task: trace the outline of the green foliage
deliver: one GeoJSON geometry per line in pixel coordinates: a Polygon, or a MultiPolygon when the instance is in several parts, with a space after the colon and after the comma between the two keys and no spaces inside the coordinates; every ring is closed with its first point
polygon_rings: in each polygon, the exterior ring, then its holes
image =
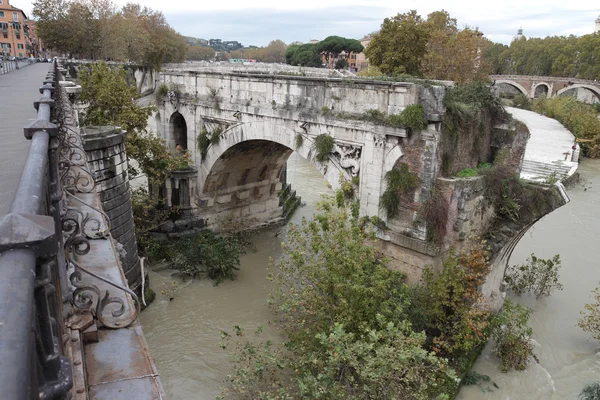
{"type": "Polygon", "coordinates": [[[490,87],[481,82],[473,82],[468,84],[451,88],[447,90],[443,102],[446,109],[446,118],[444,122],[449,131],[454,134],[458,133],[461,127],[471,123],[476,119],[486,115],[491,117],[492,123],[505,122],[509,118],[499,98],[495,96],[490,87]]]}
{"type": "Polygon", "coordinates": [[[531,314],[531,309],[516,303],[506,300],[501,312],[493,316],[491,321],[492,329],[492,338],[495,342],[493,352],[500,360],[500,368],[502,372],[507,372],[512,369],[521,370],[525,369],[530,358],[535,356],[533,352],[533,344],[531,343],[532,329],[527,326],[528,321],[531,314]]]}
{"type": "Polygon", "coordinates": [[[347,68],[348,67],[348,63],[345,59],[339,58],[335,63],[334,68],[338,70],[342,70],[347,68]]]}
{"type": "Polygon", "coordinates": [[[528,292],[533,292],[538,299],[544,296],[549,296],[555,289],[562,290],[562,284],[559,283],[558,271],[561,266],[560,255],[556,255],[551,259],[543,259],[536,257],[533,253],[526,263],[521,265],[514,265],[506,270],[505,280],[508,284],[509,288],[519,295],[528,292]]]}
{"type": "Polygon", "coordinates": [[[600,34],[589,34],[581,36],[548,36],[544,38],[529,38],[525,40],[516,40],[511,42],[510,46],[496,44],[488,51],[484,52],[484,60],[494,66],[494,73],[505,75],[523,75],[569,77],[592,80],[600,80],[600,67],[597,62],[600,52],[600,34]]]}
{"type": "Polygon", "coordinates": [[[197,137],[197,148],[200,153],[202,161],[204,160],[208,151],[209,145],[216,145],[220,142],[223,131],[223,128],[219,126],[213,130],[213,132],[209,133],[205,126],[202,130],[197,137]]]}
{"type": "Polygon", "coordinates": [[[371,64],[377,67],[383,74],[388,75],[410,74],[416,76],[421,76],[421,64],[426,51],[430,34],[425,22],[414,9],[404,14],[399,14],[394,17],[384,19],[379,32],[372,39],[365,53],[371,64]]]}
{"type": "Polygon", "coordinates": [[[152,238],[149,232],[159,226],[169,215],[169,210],[159,201],[149,196],[148,191],[142,187],[131,191],[131,197],[136,237],[138,245],[139,252],[149,258],[153,261],[157,260],[156,256],[160,252],[160,245],[156,240],[152,238]]]}
{"type": "Polygon", "coordinates": [[[419,211],[419,216],[426,222],[427,232],[427,237],[428,241],[436,243],[441,243],[446,233],[446,225],[448,221],[448,217],[449,203],[440,190],[434,189],[427,200],[422,205],[419,211]]]}
{"type": "MultiPolygon", "coordinates": [[[[319,214],[311,221],[304,220],[300,226],[292,226],[288,234],[288,242],[284,243],[284,256],[271,266],[271,277],[278,284],[271,301],[280,316],[279,320],[287,339],[286,347],[291,353],[288,374],[292,376],[287,393],[294,398],[316,399],[321,398],[374,398],[430,399],[439,393],[441,383],[454,376],[444,359],[438,358],[424,348],[426,341],[425,334],[413,332],[404,312],[409,306],[408,288],[403,282],[403,275],[386,267],[386,263],[369,243],[374,236],[345,209],[328,200],[319,204],[319,214]]],[[[270,392],[262,398],[281,398],[270,392]]]]}
{"type": "Polygon", "coordinates": [[[596,382],[585,386],[578,396],[578,399],[583,400],[600,400],[600,382],[596,382]]]}
{"type": "Polygon", "coordinates": [[[479,175],[479,171],[475,168],[465,168],[457,173],[457,177],[474,177],[479,175]]]}
{"type": "Polygon", "coordinates": [[[386,189],[380,197],[380,207],[386,214],[389,220],[396,217],[399,211],[402,200],[406,199],[404,195],[408,194],[415,190],[420,185],[420,180],[418,176],[409,170],[408,164],[404,163],[400,163],[395,167],[386,173],[385,178],[387,185],[386,189]]]}
{"type": "Polygon", "coordinates": [[[327,106],[323,106],[321,109],[321,114],[324,116],[330,116],[334,115],[333,111],[328,107],[327,106]]]}
{"type": "Polygon", "coordinates": [[[334,138],[326,134],[321,134],[314,138],[314,148],[316,152],[316,157],[317,161],[323,163],[328,161],[329,155],[332,151],[335,143],[334,138]]]}
{"type": "Polygon", "coordinates": [[[400,117],[401,124],[412,130],[421,130],[426,129],[428,125],[428,121],[426,117],[424,107],[420,104],[410,104],[401,112],[400,117]]]}
{"type": "Polygon", "coordinates": [[[193,236],[179,239],[173,243],[175,256],[172,260],[174,268],[179,270],[184,277],[197,277],[205,274],[211,279],[215,280],[217,284],[226,279],[234,280],[240,261],[240,248],[235,242],[226,238],[216,236],[211,230],[204,230],[193,236]]]}
{"type": "Polygon", "coordinates": [[[426,317],[426,331],[431,338],[431,345],[436,354],[457,359],[475,349],[487,340],[488,317],[490,313],[481,306],[483,299],[479,288],[485,281],[489,272],[488,254],[483,243],[476,243],[471,249],[458,255],[452,251],[444,262],[442,271],[436,275],[431,269],[427,268],[423,272],[424,291],[421,295],[424,306],[424,313],[426,317]]]}
{"type": "Polygon", "coordinates": [[[300,148],[303,145],[304,141],[304,137],[302,134],[298,133],[297,132],[295,139],[295,143],[296,149],[300,148]]]}
{"type": "Polygon", "coordinates": [[[532,108],[532,102],[530,98],[521,93],[519,93],[514,96],[512,100],[512,106],[515,107],[527,110],[531,110],[532,108]]]}
{"type": "MultiPolygon", "coordinates": [[[[89,68],[82,68],[80,72],[80,80],[82,88],[81,100],[89,104],[85,117],[85,124],[99,126],[108,125],[119,126],[127,132],[126,141],[126,150],[129,157],[135,159],[150,181],[156,183],[162,183],[170,171],[178,169],[189,162],[189,153],[179,154],[173,154],[166,148],[164,140],[147,131],[147,120],[153,109],[152,107],[139,107],[134,100],[139,97],[136,88],[127,84],[125,71],[121,68],[111,69],[104,63],[91,64],[89,68]]],[[[130,165],[129,176],[136,176],[139,172],[130,165]]]]}
{"type": "Polygon", "coordinates": [[[533,110],[548,117],[556,119],[572,132],[579,141],[584,154],[592,159],[600,156],[600,122],[597,111],[590,105],[580,102],[576,98],[569,96],[561,96],[549,99],[541,98],[535,101],[533,105],[533,110]]]}
{"type": "Polygon", "coordinates": [[[338,36],[330,36],[316,43],[315,50],[319,53],[323,52],[330,53],[334,55],[337,55],[343,52],[349,53],[351,52],[355,53],[359,53],[363,51],[363,47],[359,41],[355,39],[351,39],[338,36]]]}
{"type": "Polygon", "coordinates": [[[592,303],[585,304],[584,309],[585,311],[581,312],[582,317],[578,321],[578,326],[586,332],[591,333],[593,338],[600,341],[600,287],[597,287],[593,290],[592,295],[594,302],[592,303]]]}
{"type": "Polygon", "coordinates": [[[165,84],[163,83],[158,86],[158,87],[155,94],[157,102],[159,102],[163,100],[163,99],[167,94],[169,90],[169,87],[165,84]]]}
{"type": "Polygon", "coordinates": [[[315,44],[307,43],[309,44],[295,45],[291,45],[286,49],[285,55],[286,63],[292,65],[299,66],[316,67],[318,68],[322,66],[321,58],[319,53],[316,49],[315,44]]]}

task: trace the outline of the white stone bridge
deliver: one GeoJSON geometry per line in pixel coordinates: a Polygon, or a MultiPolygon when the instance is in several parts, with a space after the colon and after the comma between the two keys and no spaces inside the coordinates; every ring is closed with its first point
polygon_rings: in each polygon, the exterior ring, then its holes
{"type": "MultiPolygon", "coordinates": [[[[156,129],[172,149],[180,147],[188,150],[197,169],[197,180],[187,185],[195,198],[189,205],[194,214],[207,217],[209,226],[226,213],[238,217],[253,217],[264,223],[281,217],[278,194],[281,187],[280,179],[289,156],[294,150],[314,164],[334,189],[342,182],[360,176],[355,198],[360,201],[361,215],[380,216],[379,198],[382,191],[384,175],[405,156],[403,141],[419,140],[424,151],[416,157],[425,192],[438,172],[436,163],[444,86],[426,88],[418,84],[329,77],[327,70],[314,69],[279,71],[277,75],[264,70],[198,68],[193,70],[189,69],[171,69],[160,73],[158,85],[166,85],[170,92],[159,101],[156,129]],[[428,128],[410,138],[407,130],[355,119],[375,110],[384,115],[399,114],[410,104],[422,104],[427,111],[428,128]],[[335,139],[335,145],[326,162],[317,162],[314,139],[323,133],[335,139]],[[204,134],[214,136],[216,131],[221,137],[203,150],[199,142],[204,134]]],[[[179,183],[172,180],[167,187],[167,198],[171,198],[179,183]]],[[[424,232],[414,229],[414,235],[423,236],[424,232]]]]}

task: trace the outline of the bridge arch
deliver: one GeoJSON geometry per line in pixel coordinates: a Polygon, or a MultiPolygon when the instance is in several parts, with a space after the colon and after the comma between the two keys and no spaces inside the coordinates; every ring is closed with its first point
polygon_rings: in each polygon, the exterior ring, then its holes
{"type": "Polygon", "coordinates": [[[171,148],[174,149],[178,146],[184,150],[188,149],[188,128],[187,124],[183,115],[176,110],[169,118],[169,142],[171,148]]]}
{"type": "Polygon", "coordinates": [[[559,96],[572,89],[584,88],[592,92],[600,102],[600,87],[597,87],[593,85],[587,84],[574,84],[559,90],[556,94],[556,96],[559,96]]]}
{"type": "Polygon", "coordinates": [[[339,188],[340,172],[348,179],[352,177],[351,168],[343,168],[337,158],[332,154],[326,163],[317,162],[313,147],[315,135],[306,135],[301,128],[296,129],[269,120],[234,125],[224,131],[219,142],[209,146],[202,162],[197,163],[201,209],[203,202],[210,203],[209,208],[201,210],[213,215],[213,220],[220,215],[245,216],[255,217],[264,222],[280,216],[278,192],[281,188],[280,178],[290,155],[296,151],[316,168],[334,189],[339,188]],[[298,147],[296,138],[299,133],[303,135],[303,143],[298,147]]]}
{"type": "Polygon", "coordinates": [[[550,97],[551,95],[550,90],[550,86],[548,83],[544,82],[540,82],[536,84],[535,85],[533,89],[533,98],[538,98],[541,96],[550,97]]]}
{"type": "Polygon", "coordinates": [[[523,94],[528,97],[530,97],[529,93],[523,86],[516,82],[511,80],[503,79],[497,79],[499,80],[495,80],[494,85],[506,84],[511,86],[515,88],[521,92],[523,94]]]}

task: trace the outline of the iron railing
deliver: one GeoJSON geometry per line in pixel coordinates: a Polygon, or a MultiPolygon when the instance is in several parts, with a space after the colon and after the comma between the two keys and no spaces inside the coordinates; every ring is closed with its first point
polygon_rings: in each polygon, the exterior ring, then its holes
{"type": "Polygon", "coordinates": [[[64,399],[73,384],[71,360],[65,356],[64,345],[65,339],[63,318],[71,301],[69,291],[63,237],[61,176],[59,170],[59,128],[54,122],[57,118],[55,104],[58,99],[60,74],[57,61],[54,60],[40,90],[42,97],[34,103],[38,118],[24,129],[25,137],[32,141],[23,172],[9,214],[0,219],[0,391],[2,399],[64,399]]]}

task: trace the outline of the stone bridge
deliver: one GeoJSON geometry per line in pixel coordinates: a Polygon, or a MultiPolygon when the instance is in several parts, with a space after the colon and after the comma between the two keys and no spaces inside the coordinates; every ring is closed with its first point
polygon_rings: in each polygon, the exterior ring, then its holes
{"type": "Polygon", "coordinates": [[[599,102],[600,100],[600,82],[595,81],[572,78],[532,76],[506,75],[491,75],[490,77],[494,82],[495,87],[502,84],[511,86],[516,89],[521,93],[530,98],[536,98],[544,95],[548,97],[559,96],[568,91],[573,90],[584,89],[590,91],[599,102]]]}
{"type": "Polygon", "coordinates": [[[360,175],[355,195],[362,215],[380,216],[379,198],[383,188],[383,177],[406,155],[401,142],[409,140],[407,129],[387,126],[357,119],[370,113],[385,115],[399,114],[410,104],[423,104],[427,113],[428,127],[419,133],[419,139],[427,150],[418,156],[422,159],[420,174],[426,189],[437,172],[436,154],[444,91],[444,86],[429,88],[410,83],[355,80],[318,76],[278,75],[207,70],[195,71],[166,70],[160,73],[158,85],[165,85],[170,91],[159,102],[158,113],[155,118],[156,129],[172,149],[179,147],[189,151],[197,172],[194,190],[193,213],[205,217],[209,226],[227,213],[242,217],[249,216],[262,222],[274,221],[281,216],[278,194],[287,159],[294,150],[315,166],[334,189],[360,175]],[[318,162],[315,140],[321,135],[328,135],[335,140],[333,150],[318,162]],[[203,148],[201,142],[219,135],[203,148]]]}

